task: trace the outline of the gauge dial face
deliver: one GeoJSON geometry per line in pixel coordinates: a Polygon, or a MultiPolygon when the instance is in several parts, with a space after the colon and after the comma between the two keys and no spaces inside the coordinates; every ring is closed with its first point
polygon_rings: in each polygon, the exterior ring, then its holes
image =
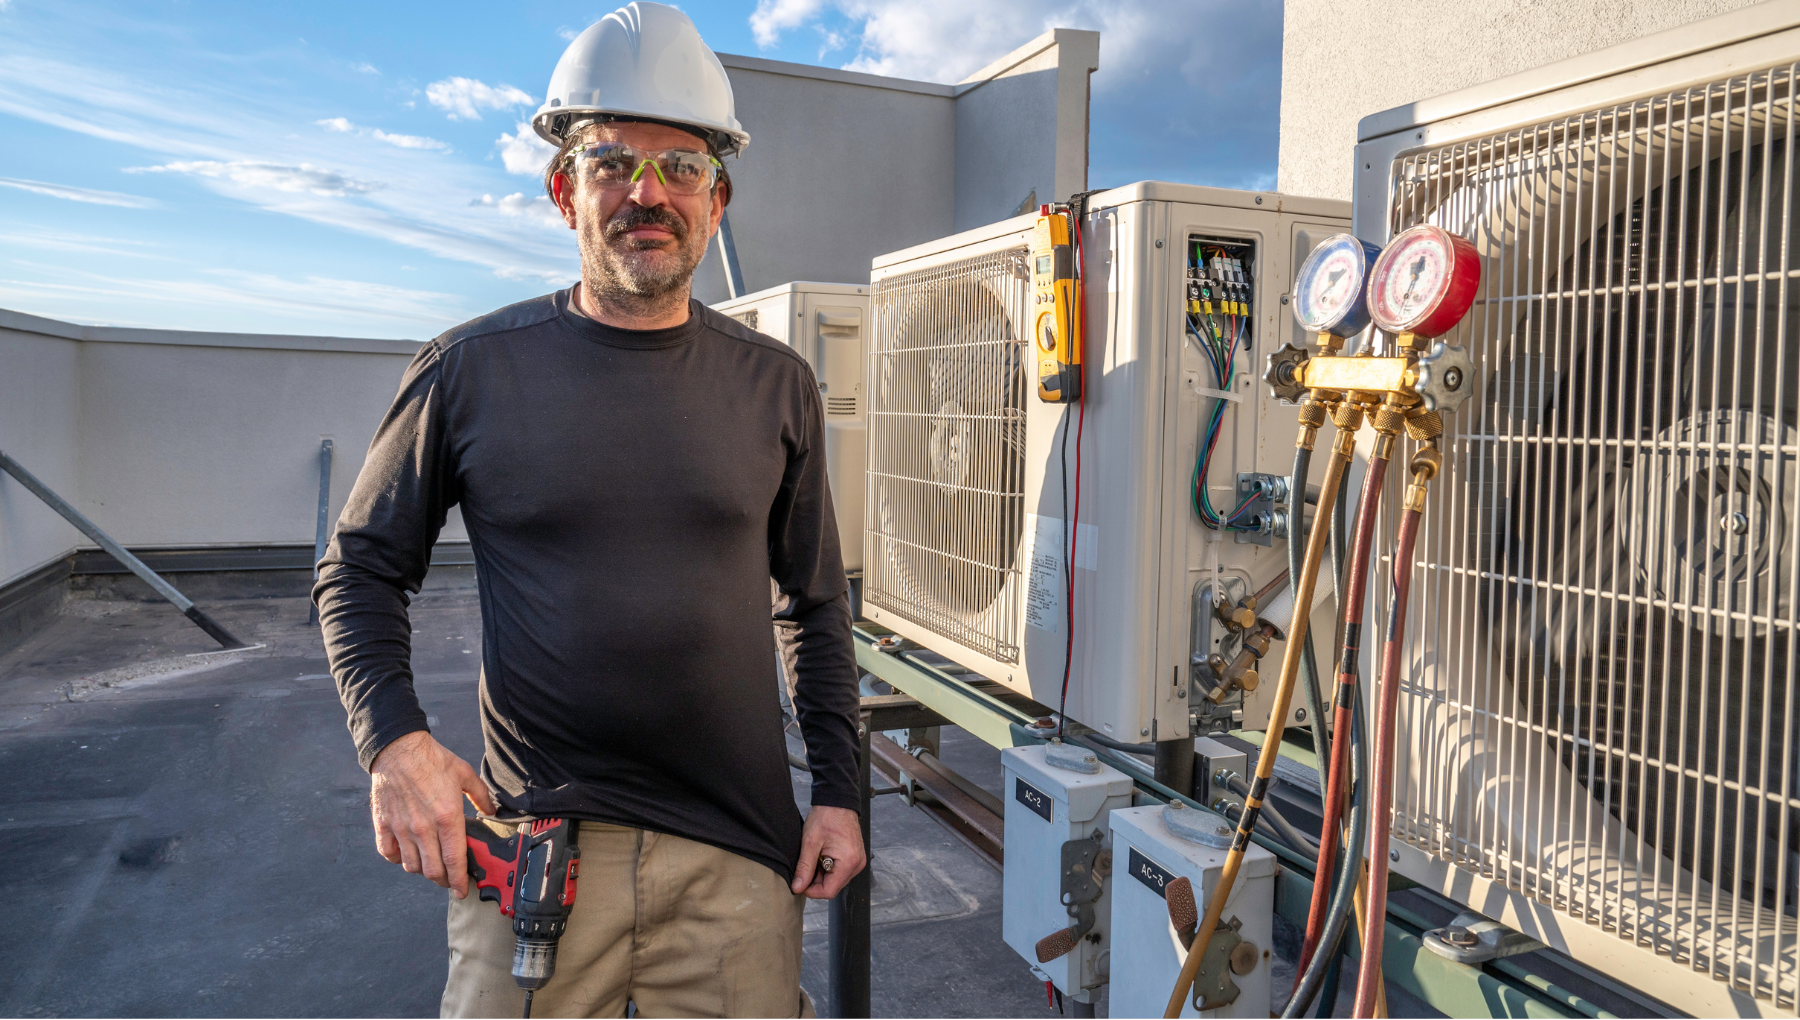
{"type": "MultiPolygon", "coordinates": [[[[1336,332],[1335,328],[1359,317],[1356,313],[1363,300],[1363,287],[1367,265],[1367,257],[1363,243],[1349,234],[1329,237],[1313,250],[1302,267],[1296,287],[1296,315],[1302,327],[1312,332],[1336,332]]],[[[1361,330],[1359,325],[1350,332],[1361,330]]]]}
{"type": "Polygon", "coordinates": [[[1471,243],[1436,226],[1422,225],[1403,232],[1390,243],[1374,267],[1369,292],[1370,311],[1375,321],[1382,329],[1397,333],[1413,332],[1426,337],[1436,336],[1453,328],[1466,312],[1473,299],[1479,279],[1479,260],[1471,243]]]}

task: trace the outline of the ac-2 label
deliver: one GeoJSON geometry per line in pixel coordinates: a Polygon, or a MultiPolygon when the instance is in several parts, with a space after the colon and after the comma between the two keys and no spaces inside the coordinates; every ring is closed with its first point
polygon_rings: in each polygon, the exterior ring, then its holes
{"type": "Polygon", "coordinates": [[[1015,799],[1047,821],[1052,821],[1052,801],[1050,797],[1021,779],[1015,778],[1015,799]]]}

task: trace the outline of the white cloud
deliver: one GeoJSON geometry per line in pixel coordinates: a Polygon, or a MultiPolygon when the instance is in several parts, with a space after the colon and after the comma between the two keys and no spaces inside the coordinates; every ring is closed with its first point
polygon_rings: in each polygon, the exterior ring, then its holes
{"type": "Polygon", "coordinates": [[[506,170],[510,173],[539,177],[558,149],[540,138],[533,130],[529,122],[521,121],[516,124],[514,134],[503,133],[497,143],[506,170]]]}
{"type": "Polygon", "coordinates": [[[558,36],[567,41],[572,41],[580,35],[580,30],[564,26],[559,28],[557,31],[558,36]]]}
{"type": "Polygon", "coordinates": [[[114,303],[123,298],[135,305],[147,302],[203,308],[211,312],[234,309],[264,315],[276,313],[308,320],[380,319],[437,329],[466,319],[457,296],[360,281],[311,276],[295,279],[231,269],[203,270],[199,278],[152,279],[141,276],[120,277],[90,272],[71,273],[57,266],[60,279],[52,281],[0,279],[0,297],[11,307],[38,305],[51,295],[95,297],[114,303]]]}
{"type": "Polygon", "coordinates": [[[370,136],[379,141],[406,149],[435,150],[448,150],[448,143],[428,137],[385,132],[379,129],[371,129],[370,136]]]}
{"type": "Polygon", "coordinates": [[[159,261],[174,261],[167,256],[156,254],[145,249],[162,247],[159,243],[136,239],[92,236],[58,231],[52,233],[0,232],[0,245],[35,248],[47,250],[149,259],[159,261]]]}
{"type": "Polygon", "coordinates": [[[204,160],[173,162],[159,166],[128,168],[127,173],[181,173],[221,181],[247,188],[266,189],[291,193],[305,193],[325,197],[341,197],[352,194],[365,194],[383,187],[380,183],[364,181],[305,163],[294,166],[239,160],[227,162],[204,160]]]}
{"type": "Polygon", "coordinates": [[[522,193],[515,193],[498,199],[486,194],[468,203],[473,206],[493,209],[505,215],[522,217],[530,221],[566,229],[566,223],[561,213],[547,197],[541,195],[529,198],[522,193]]]}
{"type": "Polygon", "coordinates": [[[354,133],[367,136],[379,141],[405,149],[448,151],[449,145],[442,141],[424,136],[389,133],[377,128],[372,129],[359,127],[343,117],[338,117],[314,121],[316,125],[337,133],[354,133]]]}
{"type": "Polygon", "coordinates": [[[145,197],[115,192],[48,183],[31,180],[0,177],[0,186],[13,188],[50,197],[83,203],[128,208],[150,208],[159,205],[155,200],[145,197]]]}
{"type": "Polygon", "coordinates": [[[759,0],[756,9],[748,18],[755,40],[760,47],[768,48],[777,44],[782,32],[802,25],[816,17],[824,7],[824,0],[759,0]]]}
{"type": "Polygon", "coordinates": [[[352,69],[360,73],[375,75],[381,75],[381,71],[369,62],[361,62],[356,64],[352,65],[352,69]]]}
{"type": "Polygon", "coordinates": [[[503,110],[536,103],[533,97],[519,89],[508,85],[490,86],[478,80],[461,77],[452,77],[429,84],[425,90],[427,98],[432,105],[446,111],[451,119],[481,120],[480,109],[503,110]]]}

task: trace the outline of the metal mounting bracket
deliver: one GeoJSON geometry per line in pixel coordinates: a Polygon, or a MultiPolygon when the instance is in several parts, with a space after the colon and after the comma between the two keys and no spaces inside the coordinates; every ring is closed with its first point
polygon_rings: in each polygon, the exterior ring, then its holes
{"type": "Polygon", "coordinates": [[[1425,946],[1438,955],[1463,964],[1476,965],[1493,960],[1545,948],[1544,944],[1474,911],[1463,911],[1447,926],[1426,931],[1423,936],[1425,946]]]}
{"type": "Polygon", "coordinates": [[[1241,920],[1235,916],[1220,924],[1209,941],[1194,982],[1192,994],[1194,1008],[1201,1013],[1235,1003],[1242,991],[1232,979],[1233,973],[1247,973],[1234,966],[1241,946],[1251,945],[1240,937],[1241,920]]]}

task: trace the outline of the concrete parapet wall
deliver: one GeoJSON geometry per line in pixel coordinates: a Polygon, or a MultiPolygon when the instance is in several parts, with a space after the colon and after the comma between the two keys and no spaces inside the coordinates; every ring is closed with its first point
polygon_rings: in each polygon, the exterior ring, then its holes
{"type": "MultiPolygon", "coordinates": [[[[209,333],[87,327],[0,310],[0,447],[119,541],[132,548],[311,543],[315,534],[320,440],[334,440],[330,512],[334,521],[363,462],[369,443],[418,344],[412,341],[209,333]]],[[[0,586],[91,543],[10,477],[0,474],[0,586]]],[[[454,512],[442,538],[467,538],[454,512]]]]}

